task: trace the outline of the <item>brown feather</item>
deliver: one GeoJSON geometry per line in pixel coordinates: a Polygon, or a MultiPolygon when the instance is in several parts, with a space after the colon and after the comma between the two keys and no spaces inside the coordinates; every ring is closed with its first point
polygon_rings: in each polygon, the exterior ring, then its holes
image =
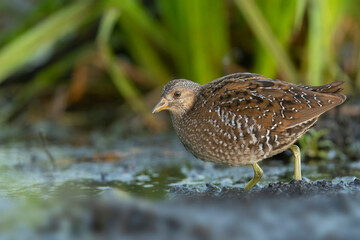
{"type": "Polygon", "coordinates": [[[193,155],[205,161],[228,164],[233,166],[245,164],[252,164],[286,150],[313,125],[321,114],[342,103],[346,99],[345,95],[340,94],[342,81],[316,87],[299,85],[277,80],[273,80],[257,74],[249,73],[236,73],[217,79],[202,86],[191,81],[185,80],[173,80],[164,87],[162,97],[167,99],[172,121],[177,134],[184,145],[193,155]],[[181,97],[174,99],[174,91],[182,91],[181,97]]]}
{"type": "Polygon", "coordinates": [[[333,92],[338,92],[342,82],[336,82],[326,85],[317,87],[313,87],[297,85],[277,80],[272,80],[260,75],[254,74],[249,78],[244,74],[234,74],[213,81],[203,86],[202,91],[202,100],[216,95],[215,103],[223,107],[228,111],[234,112],[239,115],[245,115],[252,118],[259,119],[263,125],[269,127],[277,124],[273,130],[277,132],[281,132],[288,128],[290,128],[310,120],[319,116],[330,109],[340,104],[346,99],[344,95],[340,94],[333,94],[333,92]],[[263,112],[271,108],[271,113],[265,113],[263,112]]]}

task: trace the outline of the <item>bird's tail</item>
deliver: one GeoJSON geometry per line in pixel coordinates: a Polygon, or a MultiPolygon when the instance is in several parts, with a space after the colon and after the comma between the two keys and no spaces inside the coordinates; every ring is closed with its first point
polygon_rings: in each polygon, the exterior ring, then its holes
{"type": "Polygon", "coordinates": [[[300,87],[304,88],[304,89],[316,92],[323,93],[333,94],[340,97],[344,102],[346,98],[346,96],[342,94],[339,93],[344,89],[340,86],[345,82],[341,81],[335,81],[335,82],[328,84],[320,86],[307,86],[301,85],[300,87]]]}

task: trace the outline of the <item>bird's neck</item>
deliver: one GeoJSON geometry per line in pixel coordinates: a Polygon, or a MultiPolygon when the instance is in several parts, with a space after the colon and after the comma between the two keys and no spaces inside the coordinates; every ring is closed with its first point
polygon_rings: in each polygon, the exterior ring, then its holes
{"type": "Polygon", "coordinates": [[[173,124],[173,126],[177,126],[181,125],[181,121],[183,117],[186,113],[185,112],[183,113],[176,113],[170,112],[170,116],[173,124]]]}
{"type": "Polygon", "coordinates": [[[177,135],[180,139],[182,143],[186,146],[186,137],[188,133],[188,129],[186,125],[187,118],[185,113],[182,115],[181,115],[170,113],[172,124],[177,135]]]}

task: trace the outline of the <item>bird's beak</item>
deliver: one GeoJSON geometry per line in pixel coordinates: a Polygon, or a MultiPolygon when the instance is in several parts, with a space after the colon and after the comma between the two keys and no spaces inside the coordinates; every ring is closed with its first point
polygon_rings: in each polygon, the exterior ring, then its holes
{"type": "Polygon", "coordinates": [[[152,112],[153,114],[159,112],[168,108],[168,102],[163,96],[160,101],[154,108],[152,112]]]}

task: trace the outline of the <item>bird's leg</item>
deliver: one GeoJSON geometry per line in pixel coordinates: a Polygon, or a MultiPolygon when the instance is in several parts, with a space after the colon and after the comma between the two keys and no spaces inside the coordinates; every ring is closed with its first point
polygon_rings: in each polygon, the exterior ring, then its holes
{"type": "Polygon", "coordinates": [[[262,177],[263,175],[263,171],[258,164],[254,163],[256,164],[252,164],[252,166],[254,170],[254,175],[253,179],[252,179],[246,184],[245,189],[248,190],[248,191],[252,189],[262,177]]]}
{"type": "Polygon", "coordinates": [[[297,180],[302,180],[301,173],[301,157],[300,148],[298,146],[294,145],[292,145],[289,149],[292,153],[294,157],[294,179],[297,180]]]}

